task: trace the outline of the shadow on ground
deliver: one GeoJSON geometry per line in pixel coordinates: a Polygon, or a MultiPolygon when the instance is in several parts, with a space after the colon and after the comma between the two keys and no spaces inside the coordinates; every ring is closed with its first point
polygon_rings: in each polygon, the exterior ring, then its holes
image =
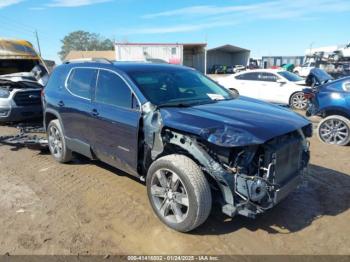
{"type": "Polygon", "coordinates": [[[239,216],[231,219],[222,214],[218,207],[214,208],[211,215],[205,224],[193,232],[194,234],[205,235],[211,234],[215,235],[231,233],[243,227],[253,231],[260,230],[264,230],[271,234],[287,234],[299,231],[309,226],[315,220],[323,216],[336,216],[346,211],[350,208],[350,175],[342,173],[323,167],[314,165],[310,165],[308,173],[305,177],[301,186],[297,189],[276,207],[259,216],[254,220],[239,216]]]}

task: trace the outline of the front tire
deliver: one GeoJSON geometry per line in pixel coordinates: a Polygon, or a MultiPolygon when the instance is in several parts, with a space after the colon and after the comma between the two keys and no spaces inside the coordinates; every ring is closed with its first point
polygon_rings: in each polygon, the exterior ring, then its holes
{"type": "Polygon", "coordinates": [[[290,98],[290,106],[292,109],[301,110],[305,110],[307,108],[308,104],[308,100],[304,97],[304,93],[302,92],[295,92],[290,98]]]}
{"type": "Polygon", "coordinates": [[[324,119],[319,123],[317,131],[318,137],[322,142],[329,144],[337,145],[342,146],[348,145],[350,142],[350,120],[342,116],[337,115],[334,115],[327,117],[324,119]]]}
{"type": "Polygon", "coordinates": [[[196,228],[206,221],[210,213],[212,205],[212,198],[209,185],[200,167],[191,159],[182,155],[168,155],[156,160],[150,167],[147,176],[146,182],[148,195],[152,208],[160,220],[165,224],[176,231],[187,232],[196,228]]]}
{"type": "Polygon", "coordinates": [[[66,163],[71,161],[72,159],[72,151],[67,148],[61,125],[58,119],[55,119],[50,122],[47,129],[47,133],[49,148],[50,151],[55,160],[61,163],[66,163]]]}

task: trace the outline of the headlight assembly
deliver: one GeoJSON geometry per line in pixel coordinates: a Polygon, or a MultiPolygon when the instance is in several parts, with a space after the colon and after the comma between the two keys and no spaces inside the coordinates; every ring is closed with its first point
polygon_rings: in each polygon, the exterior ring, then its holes
{"type": "Polygon", "coordinates": [[[343,90],[347,92],[350,92],[350,81],[348,82],[343,83],[343,90]]]}
{"type": "Polygon", "coordinates": [[[10,96],[10,92],[8,90],[4,89],[0,89],[0,98],[8,98],[10,96]]]}

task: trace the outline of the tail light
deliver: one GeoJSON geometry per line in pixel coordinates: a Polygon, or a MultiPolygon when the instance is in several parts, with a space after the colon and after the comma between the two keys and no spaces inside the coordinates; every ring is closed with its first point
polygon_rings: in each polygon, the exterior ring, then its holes
{"type": "Polygon", "coordinates": [[[304,98],[309,99],[309,100],[315,97],[315,94],[313,93],[304,93],[304,98]]]}
{"type": "Polygon", "coordinates": [[[42,98],[45,94],[44,87],[41,91],[41,96],[42,98]]]}

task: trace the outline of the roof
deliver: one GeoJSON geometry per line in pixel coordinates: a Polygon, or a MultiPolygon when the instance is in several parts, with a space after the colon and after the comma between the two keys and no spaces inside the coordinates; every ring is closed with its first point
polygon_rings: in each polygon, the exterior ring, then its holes
{"type": "Polygon", "coordinates": [[[167,70],[195,70],[191,68],[184,66],[169,64],[152,63],[142,62],[112,62],[106,63],[108,62],[90,61],[75,61],[72,63],[67,63],[62,65],[64,66],[75,67],[77,66],[82,67],[86,66],[87,67],[110,68],[113,68],[118,69],[127,73],[130,72],[136,72],[138,71],[142,72],[162,70],[166,69],[167,70]]]}
{"type": "Polygon", "coordinates": [[[86,58],[103,58],[111,60],[115,60],[116,59],[116,55],[114,50],[106,51],[79,51],[73,50],[75,51],[70,51],[66,57],[65,56],[65,60],[83,59],[86,58]]]}
{"type": "Polygon", "coordinates": [[[115,45],[133,46],[137,45],[146,46],[165,46],[163,45],[172,46],[203,46],[203,47],[207,46],[207,43],[115,43],[115,45]]]}
{"type": "Polygon", "coordinates": [[[207,51],[208,53],[214,51],[218,51],[234,53],[241,52],[250,52],[250,50],[235,46],[227,44],[228,45],[223,45],[218,47],[212,48],[207,51]]]}
{"type": "Polygon", "coordinates": [[[3,39],[0,38],[0,59],[22,59],[35,60],[39,60],[39,56],[38,55],[34,49],[32,44],[29,42],[25,40],[3,39]]]}

